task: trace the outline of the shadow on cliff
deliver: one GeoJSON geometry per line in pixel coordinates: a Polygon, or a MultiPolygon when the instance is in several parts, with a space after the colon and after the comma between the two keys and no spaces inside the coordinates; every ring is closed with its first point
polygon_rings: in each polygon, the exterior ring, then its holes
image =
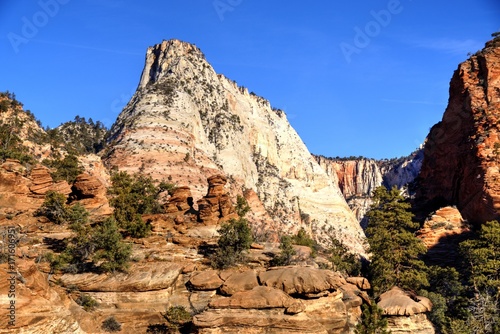
{"type": "Polygon", "coordinates": [[[456,234],[443,236],[439,239],[437,244],[430,248],[428,250],[424,258],[425,263],[428,265],[435,265],[443,267],[446,266],[457,267],[461,265],[462,259],[459,253],[459,245],[461,242],[471,238],[475,232],[469,231],[460,234],[456,234]]]}

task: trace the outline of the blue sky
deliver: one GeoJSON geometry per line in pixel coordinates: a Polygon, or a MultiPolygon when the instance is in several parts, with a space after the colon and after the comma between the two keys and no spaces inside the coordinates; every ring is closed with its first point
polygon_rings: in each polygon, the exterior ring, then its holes
{"type": "Polygon", "coordinates": [[[269,100],[273,106],[284,109],[290,121],[312,153],[328,156],[364,156],[376,158],[386,158],[407,155],[422,143],[431,126],[440,120],[447,104],[449,81],[458,64],[466,59],[469,52],[473,53],[482,48],[493,32],[500,30],[500,3],[496,0],[454,1],[406,0],[355,1],[185,0],[38,0],[28,1],[0,0],[0,91],[9,90],[46,125],[54,127],[79,115],[111,125],[136,88],[143,67],[146,48],[167,39],[175,38],[196,44],[216,70],[269,100]]]}

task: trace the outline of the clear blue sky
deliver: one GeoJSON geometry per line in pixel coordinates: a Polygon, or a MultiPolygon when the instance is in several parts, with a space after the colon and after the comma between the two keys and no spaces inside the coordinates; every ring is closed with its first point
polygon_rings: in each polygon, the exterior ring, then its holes
{"type": "Polygon", "coordinates": [[[36,0],[30,1],[0,0],[0,91],[10,90],[46,125],[54,127],[79,115],[111,125],[136,88],[143,67],[146,48],[165,39],[176,38],[196,44],[216,70],[269,100],[273,106],[284,109],[292,125],[298,132],[311,152],[328,156],[363,156],[382,158],[406,155],[422,143],[431,126],[440,120],[447,103],[449,81],[458,64],[466,59],[468,51],[473,53],[482,48],[493,32],[500,30],[500,5],[498,0],[452,1],[411,0],[351,1],[191,0],[36,0]]]}

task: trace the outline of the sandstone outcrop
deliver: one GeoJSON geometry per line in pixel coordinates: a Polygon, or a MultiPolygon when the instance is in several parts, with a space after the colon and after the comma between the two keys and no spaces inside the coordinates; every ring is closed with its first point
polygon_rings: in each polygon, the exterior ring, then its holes
{"type": "Polygon", "coordinates": [[[416,201],[420,210],[426,213],[448,205],[456,205],[462,216],[470,222],[479,223],[500,218],[500,182],[498,178],[500,167],[500,39],[496,38],[486,44],[485,48],[461,63],[451,79],[448,105],[440,122],[433,126],[429,134],[424,150],[424,160],[420,174],[416,201]]]}
{"type": "Polygon", "coordinates": [[[237,214],[234,214],[234,210],[230,196],[226,192],[224,187],[227,182],[227,178],[222,175],[215,175],[207,178],[208,186],[208,192],[203,198],[197,201],[198,209],[199,211],[198,220],[206,225],[214,225],[218,223],[221,218],[237,218],[237,214]]]}
{"type": "Polygon", "coordinates": [[[223,285],[221,286],[220,290],[223,295],[232,295],[239,292],[250,290],[259,285],[257,274],[254,270],[249,270],[239,273],[235,273],[231,275],[225,280],[223,285]]]}
{"type": "Polygon", "coordinates": [[[426,258],[433,263],[441,265],[454,265],[458,259],[459,254],[458,249],[458,244],[466,239],[470,234],[470,228],[463,219],[459,211],[456,207],[445,207],[438,210],[426,219],[421,229],[417,232],[417,236],[423,241],[427,248],[426,258]]]}
{"type": "Polygon", "coordinates": [[[311,267],[286,267],[266,270],[257,274],[253,270],[233,273],[229,272],[221,272],[219,276],[226,279],[220,291],[225,290],[229,297],[214,296],[210,302],[207,309],[194,317],[193,322],[199,333],[320,333],[352,333],[356,323],[360,320],[362,303],[368,300],[366,293],[353,284],[349,284],[340,274],[325,270],[316,269],[311,267]],[[233,287],[231,293],[227,293],[227,287],[233,287]],[[249,284],[238,284],[240,279],[249,284]]]}
{"type": "MultiPolygon", "coordinates": [[[[362,244],[364,234],[337,187],[313,159],[302,141],[287,120],[283,111],[272,108],[268,101],[249,92],[232,81],[216,73],[196,46],[176,40],[169,40],[148,48],[145,65],[137,91],[117,119],[110,131],[109,146],[103,156],[108,166],[135,173],[140,169],[157,179],[168,179],[179,185],[189,185],[195,203],[204,196],[208,178],[217,175],[224,175],[228,179],[227,192],[234,199],[246,189],[253,189],[272,221],[269,231],[276,225],[281,233],[293,233],[303,226],[321,240],[321,235],[315,232],[334,225],[343,231],[339,237],[356,253],[365,253],[362,244]],[[302,222],[300,212],[311,216],[309,224],[302,222]]],[[[210,200],[206,198],[197,204],[203,218],[212,215],[207,207],[210,200]]]]}
{"type": "Polygon", "coordinates": [[[383,314],[387,316],[388,322],[388,330],[392,333],[396,333],[401,334],[406,333],[429,334],[434,334],[435,332],[433,325],[427,318],[425,313],[430,312],[432,308],[432,304],[428,298],[414,295],[404,291],[397,287],[393,287],[392,289],[380,295],[377,305],[383,310],[383,314]]]}
{"type": "Polygon", "coordinates": [[[295,294],[307,296],[314,295],[322,292],[335,290],[347,282],[345,280],[341,275],[328,270],[323,270],[306,267],[290,267],[288,268],[277,268],[266,271],[259,274],[259,280],[262,285],[279,288],[289,294],[295,294]]]}
{"type": "Polygon", "coordinates": [[[196,290],[215,290],[219,288],[224,282],[219,276],[218,272],[215,270],[209,270],[201,272],[195,275],[190,279],[189,283],[192,288],[196,290]]]}
{"type": "Polygon", "coordinates": [[[377,305],[383,310],[383,314],[394,316],[400,315],[401,316],[409,316],[421,313],[430,312],[432,308],[432,304],[428,298],[420,296],[413,295],[397,287],[393,287],[392,289],[380,295],[377,305]]]}
{"type": "Polygon", "coordinates": [[[1,198],[0,205],[0,213],[11,214],[20,210],[33,210],[37,208],[41,205],[42,201],[27,197],[32,194],[29,188],[31,184],[31,180],[27,177],[25,168],[18,160],[8,159],[0,167],[0,194],[1,198]]]}
{"type": "Polygon", "coordinates": [[[32,193],[34,197],[41,197],[43,198],[48,191],[54,191],[62,194],[67,196],[71,193],[71,189],[69,185],[66,181],[62,181],[54,182],[50,174],[50,169],[46,167],[41,165],[37,165],[31,170],[30,176],[32,183],[29,188],[32,193]]]}
{"type": "MultiPolygon", "coordinates": [[[[40,333],[55,332],[95,333],[100,331],[102,322],[111,315],[121,324],[123,332],[146,332],[149,326],[166,323],[163,313],[171,306],[181,306],[195,315],[191,332],[206,333],[329,333],[352,334],[361,314],[361,305],[368,301],[365,290],[369,285],[365,279],[358,277],[345,279],[338,273],[313,267],[300,267],[296,266],[266,269],[270,256],[262,262],[250,262],[245,266],[219,271],[207,266],[208,259],[201,253],[202,245],[214,245],[217,239],[207,231],[217,227],[201,225],[191,213],[184,214],[185,222],[176,223],[179,212],[158,215],[146,215],[142,217],[153,225],[153,233],[148,237],[138,240],[126,240],[133,245],[132,261],[127,272],[103,273],[86,272],[77,274],[63,273],[50,274],[50,267],[41,255],[71,235],[66,226],[51,223],[39,224],[37,218],[14,217],[11,224],[23,223],[19,230],[20,242],[17,248],[16,264],[21,275],[17,283],[17,288],[21,293],[18,326],[8,333],[23,333],[29,329],[40,333]],[[86,310],[77,302],[82,295],[99,303],[95,310],[86,310]],[[25,294],[23,288],[29,285],[37,285],[25,294]],[[174,243],[178,239],[183,239],[183,243],[174,243]],[[32,315],[37,317],[37,322],[33,321],[32,315]]],[[[269,252],[277,252],[278,246],[266,243],[257,245],[249,251],[256,258],[265,258],[269,252]]],[[[0,277],[6,282],[6,271],[0,271],[0,277]]]]}
{"type": "Polygon", "coordinates": [[[76,179],[71,188],[72,192],[71,194],[72,200],[76,200],[93,214],[104,215],[108,215],[113,213],[106,196],[107,189],[100,179],[87,173],[84,173],[77,176],[76,179]]]}
{"type": "Polygon", "coordinates": [[[299,301],[291,297],[280,289],[263,286],[257,286],[250,290],[237,292],[230,297],[216,299],[209,304],[210,308],[222,309],[226,308],[235,309],[259,309],[284,308],[286,314],[296,314],[304,311],[304,305],[299,301]]]}
{"type": "Polygon", "coordinates": [[[184,212],[188,211],[193,205],[193,198],[189,186],[180,186],[176,187],[168,201],[166,209],[166,213],[184,212]]]}
{"type": "Polygon", "coordinates": [[[139,265],[132,267],[129,273],[105,274],[88,273],[80,274],[65,274],[60,277],[60,282],[66,287],[71,286],[81,291],[106,292],[135,292],[152,291],[164,289],[171,287],[175,283],[182,271],[183,265],[176,263],[152,263],[139,265]]]}
{"type": "Polygon", "coordinates": [[[77,305],[68,298],[64,292],[56,288],[50,286],[47,278],[47,274],[41,272],[33,265],[26,268],[21,266],[17,266],[16,280],[15,299],[15,328],[9,325],[8,311],[6,306],[9,301],[7,293],[12,275],[6,263],[0,266],[0,290],[2,293],[2,309],[0,312],[0,333],[86,333],[81,328],[76,318],[70,309],[77,305]]]}

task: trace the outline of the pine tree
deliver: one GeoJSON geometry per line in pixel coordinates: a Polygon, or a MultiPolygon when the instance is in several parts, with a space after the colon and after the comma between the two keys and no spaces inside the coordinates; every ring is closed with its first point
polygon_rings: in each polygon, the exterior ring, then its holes
{"type": "Polygon", "coordinates": [[[372,255],[369,267],[370,278],[376,294],[386,291],[395,285],[401,288],[417,291],[422,287],[429,285],[427,278],[425,264],[420,258],[426,251],[425,245],[413,234],[420,225],[412,221],[413,216],[410,210],[410,206],[395,186],[390,191],[383,187],[379,187],[374,190],[373,205],[367,214],[368,220],[368,225],[366,232],[372,255]]]}
{"type": "Polygon", "coordinates": [[[468,275],[473,296],[470,300],[469,308],[470,316],[468,320],[469,327],[472,328],[474,333],[484,333],[491,334],[500,332],[500,223],[496,221],[491,221],[482,225],[478,238],[465,241],[460,244],[460,250],[468,267],[468,275]]]}

